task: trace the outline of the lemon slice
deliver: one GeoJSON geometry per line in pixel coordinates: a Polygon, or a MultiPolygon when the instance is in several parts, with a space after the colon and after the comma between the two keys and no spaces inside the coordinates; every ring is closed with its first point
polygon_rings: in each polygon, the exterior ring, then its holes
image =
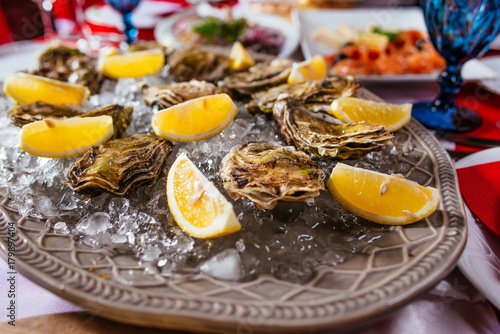
{"type": "Polygon", "coordinates": [[[362,33],[355,35],[353,39],[353,43],[360,46],[364,46],[371,49],[381,50],[379,51],[385,50],[389,42],[389,37],[383,34],[375,33],[367,32],[369,33],[362,33]]]}
{"type": "Polygon", "coordinates": [[[187,142],[199,140],[212,136],[220,132],[229,125],[236,115],[238,109],[229,95],[223,93],[198,98],[187,101],[162,110],[154,115],[152,121],[152,127],[154,131],[158,136],[174,141],[183,142],[187,142]]]}
{"type": "Polygon", "coordinates": [[[22,105],[40,101],[50,104],[82,104],[88,99],[90,92],[88,88],[82,85],[77,84],[73,84],[44,77],[25,73],[15,73],[6,75],[3,88],[4,92],[18,103],[22,105]]]}
{"type": "Polygon", "coordinates": [[[164,67],[164,54],[162,50],[158,49],[153,49],[151,50],[147,50],[130,52],[119,54],[113,52],[109,52],[100,54],[98,62],[98,69],[107,77],[112,79],[125,78],[134,78],[157,73],[164,67]]]}
{"type": "Polygon", "coordinates": [[[233,45],[231,49],[229,57],[231,61],[231,68],[236,71],[242,71],[247,69],[251,67],[255,64],[254,60],[243,45],[243,44],[238,41],[236,41],[233,45]]]}
{"type": "Polygon", "coordinates": [[[410,121],[411,117],[412,104],[395,104],[371,101],[352,97],[340,97],[331,102],[331,110],[333,115],[342,121],[347,122],[358,122],[363,121],[367,123],[378,124],[384,125],[388,131],[395,131],[401,128],[410,121]]]}
{"type": "Polygon", "coordinates": [[[437,189],[430,187],[425,187],[400,175],[390,175],[351,166],[342,163],[338,163],[333,169],[330,177],[327,182],[327,186],[334,197],[340,204],[353,213],[368,220],[381,224],[392,225],[406,225],[425,218],[437,209],[440,201],[440,195],[437,189]]]}
{"type": "Polygon", "coordinates": [[[290,84],[304,82],[311,80],[320,80],[325,78],[327,74],[327,64],[323,56],[318,55],[306,60],[298,63],[294,63],[291,71],[288,78],[288,83],[290,84]]]}
{"type": "Polygon", "coordinates": [[[241,226],[234,212],[232,205],[189,159],[183,152],[177,158],[170,169],[167,178],[167,185],[166,189],[168,205],[175,221],[185,232],[194,237],[199,238],[213,238],[223,236],[240,230],[241,226]]]}
{"type": "Polygon", "coordinates": [[[84,153],[94,145],[98,145],[110,139],[114,133],[113,126],[113,120],[111,116],[99,116],[82,118],[78,117],[60,120],[43,119],[45,120],[30,123],[22,127],[20,138],[20,148],[29,153],[40,157],[61,158],[73,157],[84,153]]]}

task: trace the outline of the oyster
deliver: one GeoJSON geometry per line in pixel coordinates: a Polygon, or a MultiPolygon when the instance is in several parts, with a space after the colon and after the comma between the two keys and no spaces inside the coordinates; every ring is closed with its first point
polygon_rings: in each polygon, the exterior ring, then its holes
{"type": "Polygon", "coordinates": [[[390,132],[386,131],[384,125],[368,124],[363,122],[343,124],[336,124],[321,120],[310,115],[305,107],[298,101],[286,99],[280,99],[274,104],[273,115],[280,127],[280,130],[287,144],[293,145],[297,148],[316,157],[324,157],[345,159],[350,158],[358,158],[370,151],[375,150],[392,142],[393,136],[390,132]]]}
{"type": "Polygon", "coordinates": [[[276,101],[281,94],[287,94],[293,99],[297,99],[309,109],[315,111],[321,111],[329,113],[331,103],[335,98],[343,96],[352,96],[361,86],[360,81],[351,76],[334,76],[321,80],[311,81],[302,83],[288,84],[283,84],[269,89],[265,91],[259,92],[252,94],[252,100],[246,105],[249,112],[272,112],[273,106],[276,101]]]}
{"type": "Polygon", "coordinates": [[[121,137],[131,123],[132,119],[133,107],[116,104],[111,105],[85,113],[83,113],[76,106],[64,105],[53,105],[38,101],[30,104],[15,107],[8,111],[8,115],[14,124],[20,127],[32,122],[42,120],[48,118],[57,119],[61,119],[73,117],[89,117],[107,115],[113,117],[114,134],[113,138],[117,138],[121,137]]]}
{"type": "Polygon", "coordinates": [[[225,188],[232,199],[236,200],[241,197],[246,197],[255,202],[259,209],[271,209],[276,206],[278,200],[293,201],[307,201],[319,195],[319,191],[324,189],[324,173],[311,159],[308,155],[290,146],[282,147],[272,145],[266,142],[252,142],[236,145],[222,160],[220,174],[225,188]]]}
{"type": "Polygon", "coordinates": [[[192,81],[176,83],[168,85],[148,86],[144,86],[143,89],[144,100],[147,105],[158,105],[160,109],[167,108],[176,104],[184,102],[188,100],[204,96],[215,94],[219,92],[218,88],[213,84],[205,81],[190,80],[192,81]]]}
{"type": "Polygon", "coordinates": [[[80,117],[90,117],[107,115],[112,117],[113,121],[114,134],[112,138],[114,139],[122,137],[125,132],[131,123],[133,115],[133,107],[130,105],[125,105],[113,104],[80,115],[80,117]]]}
{"type": "Polygon", "coordinates": [[[104,192],[108,192],[117,196],[127,197],[142,185],[156,181],[161,172],[163,163],[173,149],[173,144],[166,140],[152,135],[142,134],[137,134],[132,136],[113,140],[101,145],[93,147],[74,163],[67,174],[69,184],[73,191],[90,197],[99,195],[104,192]]]}
{"type": "Polygon", "coordinates": [[[88,87],[90,91],[94,94],[98,92],[102,81],[102,75],[97,69],[97,60],[83,53],[77,49],[59,43],[51,46],[40,55],[38,60],[39,64],[38,68],[34,70],[28,71],[29,73],[71,83],[80,84],[88,87]]]}
{"type": "Polygon", "coordinates": [[[188,81],[192,79],[195,79],[203,81],[215,82],[225,77],[231,73],[230,60],[228,56],[215,52],[197,48],[193,49],[185,49],[177,51],[170,55],[168,59],[169,71],[172,76],[178,81],[188,81]]]}
{"type": "Polygon", "coordinates": [[[278,58],[270,62],[260,63],[250,68],[248,71],[235,73],[229,76],[225,77],[223,81],[219,82],[219,86],[225,91],[233,95],[250,95],[256,92],[286,83],[292,67],[293,62],[291,60],[278,58]]]}
{"type": "Polygon", "coordinates": [[[14,125],[21,127],[29,123],[42,120],[46,118],[52,118],[61,119],[81,115],[81,111],[74,106],[58,105],[52,105],[41,101],[23,105],[19,105],[9,110],[7,114],[14,125]]]}

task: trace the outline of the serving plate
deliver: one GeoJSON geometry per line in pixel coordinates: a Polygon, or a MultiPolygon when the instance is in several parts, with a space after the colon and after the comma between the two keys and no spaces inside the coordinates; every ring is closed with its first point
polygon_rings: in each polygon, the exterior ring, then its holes
{"type": "MultiPolygon", "coordinates": [[[[305,59],[317,55],[331,55],[336,51],[313,40],[312,37],[317,28],[322,27],[332,29],[345,25],[361,31],[373,26],[377,26],[387,30],[404,30],[413,29],[428,33],[421,9],[416,7],[387,7],[383,8],[326,9],[317,10],[311,9],[300,9],[292,11],[292,22],[301,30],[300,43],[305,59]]],[[[377,75],[357,75],[364,82],[372,82],[376,83],[395,82],[435,81],[439,75],[439,71],[426,74],[377,75]]],[[[462,77],[466,80],[490,79],[495,77],[495,73],[479,61],[472,59],[465,64],[462,70],[462,77]]]]}
{"type": "MultiPolygon", "coordinates": [[[[244,17],[250,22],[261,26],[278,30],[284,35],[285,39],[284,43],[278,56],[286,58],[291,56],[297,48],[299,44],[299,31],[296,26],[292,25],[291,22],[277,15],[263,13],[241,12],[241,10],[235,12],[234,17],[244,17]]],[[[161,20],[156,26],[154,32],[155,38],[160,44],[171,47],[178,47],[180,44],[173,32],[174,25],[181,19],[195,15],[203,17],[208,16],[219,16],[222,14],[216,11],[208,5],[204,6],[202,5],[189,9],[161,20]]]]}
{"type": "MultiPolygon", "coordinates": [[[[307,279],[293,280],[282,273],[315,260],[306,249],[283,255],[286,266],[243,279],[235,279],[227,272],[233,264],[227,263],[219,276],[204,270],[164,272],[157,263],[124,251],[121,247],[89,245],[72,228],[64,234],[55,230],[56,223],[63,221],[74,227],[82,212],[70,207],[47,209],[47,198],[54,196],[64,203],[65,195],[73,196],[58,176],[54,185],[41,185],[51,191],[26,203],[19,202],[20,194],[12,191],[15,183],[26,182],[26,169],[35,162],[46,167],[65,163],[41,158],[32,159],[14,148],[16,128],[8,128],[9,138],[0,145],[0,221],[0,255],[6,259],[9,240],[15,245],[16,269],[32,281],[61,297],[99,316],[126,323],[152,327],[204,332],[248,332],[287,333],[344,328],[374,320],[407,303],[420,294],[430,289],[453,269],[465,245],[467,230],[462,202],[457,187],[453,164],[446,152],[433,135],[413,119],[408,125],[396,133],[396,144],[359,160],[348,160],[349,164],[369,164],[383,168],[394,168],[407,177],[422,184],[438,187],[442,195],[442,201],[437,211],[427,218],[408,226],[382,226],[360,219],[347,223],[342,221],[343,213],[326,190],[312,203],[279,204],[274,210],[261,211],[241,200],[233,202],[236,212],[246,212],[240,218],[244,229],[236,234],[213,240],[205,244],[219,252],[234,251],[234,244],[252,234],[256,240],[268,240],[269,233],[278,233],[281,242],[297,242],[297,247],[317,247],[322,255],[332,254],[338,260],[315,265],[307,279]],[[316,211],[315,205],[321,208],[332,205],[331,216],[323,221],[303,220],[303,214],[316,211]],[[317,244],[308,237],[309,230],[315,230],[320,239],[317,244]],[[266,216],[262,225],[254,224],[254,219],[266,216]],[[13,224],[16,232],[9,235],[9,227],[13,224]],[[341,260],[335,256],[340,249],[343,255],[341,260]]],[[[234,125],[213,138],[183,146],[190,156],[206,147],[231,141],[235,132],[244,130],[236,120],[234,125]]],[[[167,216],[160,215],[156,226],[166,230],[174,228],[167,216]]],[[[151,212],[162,211],[166,206],[164,195],[151,204],[151,212]]],[[[202,155],[194,162],[206,168],[217,161],[202,155]]],[[[374,94],[362,89],[358,96],[369,99],[378,99],[374,94]]],[[[256,261],[266,261],[265,254],[257,253],[256,261]]],[[[3,111],[0,118],[0,125],[8,122],[3,111]]],[[[236,247],[242,257],[250,251],[236,247]]],[[[140,99],[137,95],[123,95],[135,101],[140,99]]],[[[152,187],[164,188],[164,180],[160,182],[152,187]]],[[[8,108],[3,96],[2,109],[8,108]]],[[[134,237],[139,240],[142,232],[138,231],[134,237]]],[[[147,187],[141,193],[148,194],[151,188],[147,187]]],[[[263,248],[277,246],[266,243],[263,248]]],[[[179,247],[178,254],[186,251],[179,247]]]]}

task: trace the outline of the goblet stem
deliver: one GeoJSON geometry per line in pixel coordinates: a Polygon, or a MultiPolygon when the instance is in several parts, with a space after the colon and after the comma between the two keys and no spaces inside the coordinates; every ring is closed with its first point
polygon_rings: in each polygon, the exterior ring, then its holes
{"type": "Polygon", "coordinates": [[[437,108],[449,108],[455,106],[456,102],[455,100],[458,92],[463,83],[463,80],[461,76],[461,70],[463,66],[462,64],[458,65],[451,65],[447,65],[437,80],[440,86],[440,91],[438,96],[433,103],[437,108]]]}
{"type": "Polygon", "coordinates": [[[417,103],[413,106],[412,115],[423,124],[427,127],[449,131],[464,132],[473,130],[481,125],[481,117],[473,111],[464,107],[460,106],[456,104],[456,96],[463,83],[461,75],[462,64],[448,64],[445,69],[438,78],[440,89],[438,97],[433,102],[423,102],[417,103]]]}
{"type": "Polygon", "coordinates": [[[137,29],[132,22],[132,12],[128,12],[130,13],[126,13],[122,14],[123,21],[124,27],[124,33],[126,37],[126,42],[129,44],[133,43],[137,41],[138,34],[138,30],[137,29]]]}

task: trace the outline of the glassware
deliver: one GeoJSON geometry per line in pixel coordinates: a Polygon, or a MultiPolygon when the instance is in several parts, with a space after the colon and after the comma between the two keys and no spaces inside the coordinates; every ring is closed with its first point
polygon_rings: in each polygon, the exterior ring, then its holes
{"type": "Polygon", "coordinates": [[[38,5],[40,11],[41,19],[44,31],[44,40],[52,40],[57,39],[57,33],[54,27],[53,22],[53,4],[56,0],[31,0],[38,5]]]}
{"type": "Polygon", "coordinates": [[[463,132],[470,131],[480,126],[482,120],[480,116],[473,111],[456,104],[455,98],[463,82],[461,75],[461,69],[466,61],[477,56],[482,52],[486,51],[490,42],[496,37],[500,30],[500,0],[420,0],[431,41],[438,52],[445,58],[447,63],[445,68],[438,79],[440,90],[438,97],[434,101],[417,103],[413,106],[412,115],[427,127],[449,131],[463,132]]]}
{"type": "Polygon", "coordinates": [[[137,41],[138,34],[138,30],[134,25],[132,21],[132,14],[135,9],[139,4],[141,0],[104,0],[109,4],[116,10],[119,11],[122,16],[124,27],[124,33],[126,38],[126,42],[129,44],[137,41]]]}

